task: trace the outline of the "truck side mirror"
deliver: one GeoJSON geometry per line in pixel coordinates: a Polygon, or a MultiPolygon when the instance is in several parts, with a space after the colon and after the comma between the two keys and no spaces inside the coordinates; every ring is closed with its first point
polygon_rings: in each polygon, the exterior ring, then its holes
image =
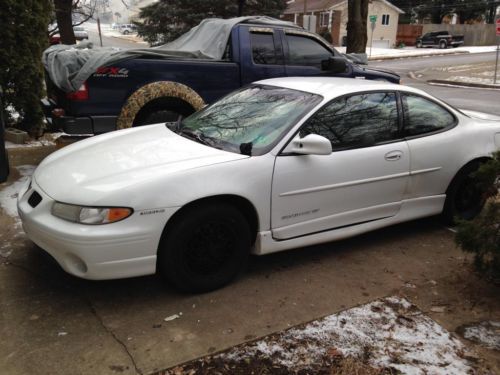
{"type": "Polygon", "coordinates": [[[346,72],[347,68],[347,63],[345,59],[341,57],[337,57],[333,56],[328,59],[321,62],[322,68],[322,70],[331,72],[332,73],[342,73],[346,72]]]}

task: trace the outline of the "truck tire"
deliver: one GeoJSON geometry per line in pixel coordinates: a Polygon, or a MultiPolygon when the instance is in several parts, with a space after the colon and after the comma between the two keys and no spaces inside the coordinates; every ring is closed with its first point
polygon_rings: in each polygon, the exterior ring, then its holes
{"type": "Polygon", "coordinates": [[[167,110],[171,111],[177,109],[177,106],[169,106],[159,107],[155,104],[161,103],[165,99],[177,100],[188,105],[190,109],[189,113],[186,113],[181,110],[177,110],[180,114],[187,115],[202,108],[205,104],[202,98],[193,90],[187,86],[176,82],[164,81],[149,83],[135,91],[127,100],[122,108],[117,120],[117,129],[125,129],[144,122],[141,117],[157,111],[167,110]],[[153,108],[146,108],[154,103],[153,108]]]}
{"type": "Polygon", "coordinates": [[[181,114],[173,110],[156,110],[158,111],[153,111],[149,113],[139,120],[134,123],[134,126],[140,126],[160,123],[164,123],[171,129],[180,121],[185,117],[181,114]]]}
{"type": "Polygon", "coordinates": [[[447,47],[448,46],[446,41],[442,40],[441,42],[440,40],[439,47],[441,49],[446,49],[447,47]]]}
{"type": "Polygon", "coordinates": [[[417,41],[416,46],[416,48],[422,48],[422,42],[421,41],[417,41]]]}

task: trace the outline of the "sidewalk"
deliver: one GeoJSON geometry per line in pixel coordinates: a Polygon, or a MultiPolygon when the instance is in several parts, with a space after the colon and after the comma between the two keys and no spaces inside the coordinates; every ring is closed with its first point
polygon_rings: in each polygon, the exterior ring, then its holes
{"type": "MultiPolygon", "coordinates": [[[[468,53],[483,53],[496,51],[496,46],[466,46],[468,47],[463,47],[444,49],[410,47],[389,49],[377,48],[372,48],[370,52],[370,47],[366,47],[366,52],[370,61],[375,60],[382,60],[403,58],[416,57],[424,57],[438,55],[448,55],[468,53]]],[[[340,52],[345,54],[346,47],[335,47],[340,52]]]]}

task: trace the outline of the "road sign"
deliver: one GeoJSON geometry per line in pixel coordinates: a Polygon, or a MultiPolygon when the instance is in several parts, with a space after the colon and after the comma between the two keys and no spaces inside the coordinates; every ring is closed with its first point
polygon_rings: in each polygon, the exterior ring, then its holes
{"type": "Polygon", "coordinates": [[[371,23],[375,23],[377,20],[377,15],[371,15],[370,14],[369,19],[371,23]]]}

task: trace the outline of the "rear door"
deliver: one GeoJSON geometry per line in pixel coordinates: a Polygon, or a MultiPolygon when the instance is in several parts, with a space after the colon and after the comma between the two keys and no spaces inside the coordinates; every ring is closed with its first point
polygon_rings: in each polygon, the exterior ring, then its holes
{"type": "Polygon", "coordinates": [[[284,59],[282,45],[279,36],[275,30],[271,28],[265,27],[241,26],[239,35],[241,48],[240,51],[241,59],[240,63],[241,75],[241,83],[244,85],[256,81],[269,78],[281,77],[285,76],[284,59]]]}

